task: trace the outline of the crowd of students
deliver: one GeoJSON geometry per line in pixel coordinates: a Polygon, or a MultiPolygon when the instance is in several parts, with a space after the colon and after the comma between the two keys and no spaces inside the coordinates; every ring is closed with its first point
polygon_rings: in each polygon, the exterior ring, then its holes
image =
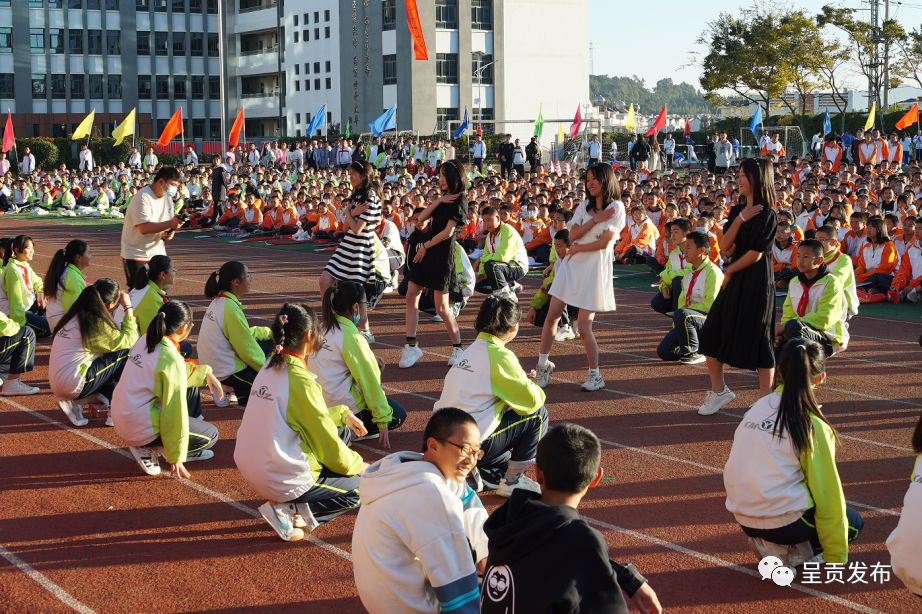
{"type": "MultiPolygon", "coordinates": [[[[640,172],[594,163],[580,177],[550,173],[472,174],[456,159],[437,160],[427,173],[382,178],[371,164],[356,160],[332,171],[271,162],[268,168],[163,169],[139,180],[129,205],[153,194],[167,203],[168,215],[154,230],[168,239],[181,220],[169,217],[198,184],[200,226],[219,224],[230,207],[272,215],[279,202],[296,199],[295,234],[337,245],[321,279],[320,318],[308,304],[285,304],[268,327],[249,326],[240,301],[251,289],[252,275],[244,262],[226,262],[209,276],[204,292],[209,301],[194,349],[188,340],[193,325],[190,308],[167,294],[178,271],[165,253],[126,262],[127,288],[106,277],[87,285],[92,246],[77,238],[55,253],[44,280],[31,270],[35,242],[25,235],[2,241],[0,377],[4,396],[39,392],[20,380],[33,366],[35,339],[52,336],[49,380],[59,406],[75,427],[104,412],[146,475],[157,475],[163,456],[176,476],[189,477],[185,463],[212,458],[218,430],[204,419],[199,388],[209,387],[215,405],[246,407],[233,457],[245,481],[266,501],[258,511],[286,542],[360,506],[353,542],[356,584],[370,612],[541,611],[552,601],[589,611],[627,611],[622,589],[641,611],[662,611],[655,594],[632,566],[609,561],[604,540],[574,511],[581,498],[601,480],[600,443],[590,431],[567,423],[550,428],[544,393],[556,366],[548,359],[554,343],[579,337],[589,365],[584,391],[604,388],[593,326],[595,313],[615,310],[612,274],[621,264],[649,265],[662,282],[650,306],[671,318],[674,326],[656,348],[662,360],[691,364],[707,361],[712,387],[698,413],[713,415],[736,397],[723,381],[724,364],[760,371],[760,399],[742,418],[725,471],[727,506],[761,557],[772,553],[793,568],[806,561],[847,563],[849,543],[863,530],[861,515],[847,507],[835,463],[836,434],[816,402],[813,389],[825,379],[825,360],[848,347],[848,320],[864,302],[915,300],[922,281],[922,228],[914,222],[922,175],[914,161],[908,171],[871,164],[861,169],[781,156],[743,160],[737,178],[709,173],[640,172]],[[421,311],[444,322],[452,346],[444,385],[423,436],[421,452],[397,452],[369,466],[350,445],[372,437],[386,450],[407,412],[382,389],[383,362],[371,350],[370,311],[394,289],[405,296],[407,336],[398,367],[410,368],[424,355],[415,338],[421,311]],[[543,328],[536,368],[530,375],[510,347],[523,321],[543,328]],[[476,339],[466,344],[455,319],[476,292],[485,295],[475,319],[476,339]],[[522,279],[531,268],[543,270],[543,282],[525,310],[518,305],[522,279]],[[226,199],[213,203],[204,187],[219,172],[229,174],[226,199]],[[475,493],[492,490],[510,500],[488,517],[475,493]],[[516,542],[534,534],[536,525],[547,528],[527,550],[516,542]],[[786,293],[780,321],[775,322],[775,295],[786,293]],[[330,212],[326,226],[318,224],[321,207],[330,212]],[[524,474],[534,464],[535,480],[524,474]]],[[[922,594],[919,484],[915,473],[899,525],[888,542],[897,575],[917,594],[922,594]]],[[[922,419],[912,445],[922,455],[922,419]]]]}

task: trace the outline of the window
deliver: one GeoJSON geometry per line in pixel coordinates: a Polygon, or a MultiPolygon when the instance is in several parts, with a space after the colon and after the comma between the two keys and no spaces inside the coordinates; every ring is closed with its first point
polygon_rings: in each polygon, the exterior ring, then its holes
{"type": "Polygon", "coordinates": [[[220,100],[221,98],[220,77],[210,76],[209,79],[209,100],[220,100]]]}
{"type": "Polygon", "coordinates": [[[67,136],[67,124],[52,124],[52,138],[62,138],[67,136]]]}
{"type": "Polygon", "coordinates": [[[394,85],[397,83],[396,62],[396,54],[383,55],[383,85],[394,85]]]}
{"type": "Polygon", "coordinates": [[[294,42],[297,43],[299,42],[299,34],[296,30],[294,33],[294,42]]]}
{"type": "Polygon", "coordinates": [[[202,14],[202,0],[189,0],[189,12],[191,13],[202,14]]]}
{"type": "Polygon", "coordinates": [[[103,75],[89,75],[89,96],[91,100],[101,100],[104,98],[103,93],[103,75]]]}
{"type": "Polygon", "coordinates": [[[332,86],[332,79],[330,78],[326,78],[325,81],[325,88],[328,90],[330,90],[332,86]]]}
{"type": "Polygon", "coordinates": [[[211,119],[210,122],[209,139],[221,139],[221,126],[220,119],[211,119]]]}
{"type": "Polygon", "coordinates": [[[296,13],[293,17],[293,20],[294,26],[298,26],[299,24],[299,17],[296,13]]]}
{"type": "MultiPolygon", "coordinates": [[[[48,4],[49,8],[55,8],[59,9],[63,8],[64,4],[64,0],[49,0],[48,4]]],[[[11,6],[9,1],[4,2],[0,0],[0,7],[7,6],[11,6]]]]}
{"type": "Polygon", "coordinates": [[[312,80],[309,79],[305,80],[305,89],[306,91],[310,91],[311,89],[311,81],[312,80]]]}
{"type": "Polygon", "coordinates": [[[42,8],[43,6],[43,0],[29,0],[29,8],[42,8]]]}
{"type": "Polygon", "coordinates": [[[119,9],[119,0],[106,0],[106,10],[114,11],[118,11],[119,9]]]}
{"type": "Polygon", "coordinates": [[[192,76],[192,100],[204,100],[204,76],[192,76]]]}
{"type": "Polygon", "coordinates": [[[303,20],[302,20],[304,25],[308,25],[310,22],[309,17],[309,13],[304,13],[303,16],[303,20]]]}
{"type": "Polygon", "coordinates": [[[396,29],[396,0],[383,0],[382,5],[383,14],[382,29],[384,31],[391,31],[396,29]]]}
{"type": "Polygon", "coordinates": [[[492,5],[492,0],[471,0],[472,22],[472,30],[493,30],[492,5]]]}
{"type": "Polygon", "coordinates": [[[437,56],[437,62],[436,66],[437,72],[437,83],[458,84],[458,54],[445,54],[439,53],[437,56]]]}
{"type": "Polygon", "coordinates": [[[168,32],[155,32],[155,54],[158,56],[168,56],[168,32]]]}
{"type": "Polygon", "coordinates": [[[186,32],[178,32],[174,31],[172,34],[172,51],[174,56],[184,56],[186,52],[186,32]]]}
{"type": "Polygon", "coordinates": [[[436,29],[458,29],[458,0],[436,0],[436,29]]]}
{"type": "Polygon", "coordinates": [[[205,119],[192,119],[192,134],[193,138],[197,139],[201,139],[205,138],[205,119]]]}
{"type": "Polygon", "coordinates": [[[331,27],[327,26],[323,29],[325,30],[325,34],[324,38],[329,39],[330,37],[330,28],[331,27]]]}
{"type": "Polygon", "coordinates": [[[66,74],[53,74],[51,77],[51,89],[52,99],[66,99],[66,74]]]}
{"type": "Polygon", "coordinates": [[[185,0],[172,0],[172,9],[173,13],[185,13],[185,0]]]}
{"type": "Polygon", "coordinates": [[[44,34],[44,28],[30,28],[30,42],[31,52],[34,54],[44,53],[45,49],[44,34]]]}
{"type": "Polygon", "coordinates": [[[106,35],[107,55],[120,55],[120,31],[116,30],[108,30],[106,35]]]}
{"type": "Polygon", "coordinates": [[[192,57],[202,57],[204,54],[204,32],[192,32],[190,35],[190,52],[192,57]]]}
{"type": "Polygon", "coordinates": [[[140,56],[150,56],[150,31],[137,31],[137,54],[140,56]]]}
{"type": "Polygon", "coordinates": [[[142,10],[149,10],[150,6],[150,0],[136,0],[136,8],[142,10]]]}
{"type": "Polygon", "coordinates": [[[207,0],[206,10],[208,14],[218,14],[218,0],[207,0]]]}
{"type": "Polygon", "coordinates": [[[320,72],[320,62],[315,62],[314,65],[314,74],[319,74],[320,72]]]}
{"type": "Polygon", "coordinates": [[[101,8],[101,4],[100,0],[86,0],[87,4],[87,9],[90,10],[100,10],[101,8]]]}
{"type": "Polygon", "coordinates": [[[301,115],[300,113],[296,113],[295,118],[295,124],[297,125],[301,123],[301,115]]]}
{"type": "Polygon", "coordinates": [[[319,12],[314,12],[314,24],[319,23],[320,19],[319,18],[319,12]]]}
{"type": "Polygon", "coordinates": [[[167,12],[167,0],[153,0],[154,4],[154,10],[157,12],[167,12]]]}
{"type": "Polygon", "coordinates": [[[180,75],[174,75],[173,79],[174,81],[173,94],[175,99],[188,99],[187,88],[187,77],[180,75]]]}
{"type": "Polygon", "coordinates": [[[83,7],[82,0],[68,0],[68,8],[73,9],[82,9],[83,7]]]}
{"type": "Polygon", "coordinates": [[[330,73],[331,71],[331,63],[330,61],[326,61],[325,64],[325,71],[326,73],[330,73]]]}
{"type": "Polygon", "coordinates": [[[310,74],[310,63],[305,62],[304,65],[304,70],[305,74],[310,74]]]}
{"type": "Polygon", "coordinates": [[[64,37],[64,30],[53,28],[49,30],[49,48],[52,54],[63,54],[65,46],[64,37]]]}
{"type": "Polygon", "coordinates": [[[71,100],[85,99],[85,76],[81,74],[71,74],[70,82],[71,100]]]}
{"type": "Polygon", "coordinates": [[[102,55],[102,30],[87,30],[88,52],[91,55],[102,55]]]}
{"type": "Polygon", "coordinates": [[[151,75],[139,75],[138,80],[138,98],[142,100],[151,100],[151,75]]]}
{"type": "Polygon", "coordinates": [[[107,80],[108,86],[108,100],[122,100],[122,92],[121,75],[109,75],[107,80]]]}
{"type": "Polygon", "coordinates": [[[294,64],[294,69],[295,75],[299,75],[300,68],[300,64],[296,64],[298,63],[294,64]]]}
{"type": "Polygon", "coordinates": [[[12,28],[8,28],[0,28],[0,53],[12,53],[12,28]]]}
{"type": "Polygon", "coordinates": [[[84,46],[83,39],[84,35],[82,29],[70,29],[68,33],[69,43],[69,49],[71,54],[82,55],[84,52],[84,46]]]}
{"type": "Polygon", "coordinates": [[[2,73],[0,76],[0,98],[5,99],[15,99],[14,77],[14,73],[2,73]]]}
{"type": "Polygon", "coordinates": [[[320,38],[320,30],[319,28],[315,28],[314,31],[314,40],[319,40],[320,38]]]}
{"type": "Polygon", "coordinates": [[[169,99],[169,76],[156,76],[156,95],[157,99],[161,100],[165,100],[169,99]]]}
{"type": "Polygon", "coordinates": [[[216,33],[208,33],[208,57],[220,57],[219,42],[219,35],[216,33]]]}
{"type": "Polygon", "coordinates": [[[318,77],[318,79],[314,79],[314,90],[315,90],[319,91],[321,88],[321,81],[318,77]]]}
{"type": "Polygon", "coordinates": [[[305,42],[309,42],[309,38],[310,30],[305,28],[302,32],[302,41],[305,42]]]}
{"type": "MultiPolygon", "coordinates": [[[[488,121],[494,120],[494,108],[484,108],[480,110],[475,108],[472,114],[471,122],[488,121]],[[480,111],[482,111],[482,116],[480,112],[480,111]]],[[[484,133],[493,134],[495,129],[495,124],[486,124],[482,126],[484,133]]]]}
{"type": "Polygon", "coordinates": [[[301,90],[300,85],[300,80],[295,80],[295,91],[299,91],[301,90]]]}
{"type": "Polygon", "coordinates": [[[457,108],[437,108],[437,130],[441,130],[443,131],[448,129],[447,121],[458,120],[459,118],[459,113],[457,108]]]}
{"type": "Polygon", "coordinates": [[[477,77],[477,70],[485,66],[480,76],[480,83],[485,84],[494,84],[493,61],[493,54],[488,55],[484,55],[478,59],[478,56],[472,56],[472,73],[476,81],[477,77]]]}
{"type": "Polygon", "coordinates": [[[325,10],[324,13],[324,20],[325,22],[329,22],[330,20],[330,10],[325,10]]]}

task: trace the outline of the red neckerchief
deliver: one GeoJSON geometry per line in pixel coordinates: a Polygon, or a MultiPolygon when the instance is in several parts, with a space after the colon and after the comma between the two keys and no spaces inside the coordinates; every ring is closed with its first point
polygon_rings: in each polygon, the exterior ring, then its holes
{"type": "Polygon", "coordinates": [[[291,356],[298,359],[304,367],[306,371],[307,369],[306,363],[303,358],[303,357],[297,354],[290,351],[286,350],[283,349],[280,353],[286,355],[291,356]]]}
{"type": "Polygon", "coordinates": [[[32,290],[32,285],[30,277],[30,272],[26,265],[25,261],[22,265],[17,263],[17,266],[20,266],[23,270],[24,275],[23,276],[24,284],[28,292],[31,294],[32,290]]]}
{"type": "Polygon", "coordinates": [[[697,276],[703,271],[705,270],[706,266],[703,264],[699,270],[693,272],[688,289],[686,293],[685,300],[685,307],[688,307],[691,303],[691,296],[697,276]]]}
{"type": "Polygon", "coordinates": [[[495,246],[494,242],[495,238],[499,233],[501,229],[501,225],[500,227],[498,227],[496,231],[489,233],[489,238],[491,250],[494,254],[495,252],[495,246]]]}
{"type": "Polygon", "coordinates": [[[809,290],[821,276],[819,274],[808,286],[803,280],[799,280],[803,289],[803,293],[796,308],[797,315],[800,317],[804,317],[807,311],[809,300],[809,290]]]}

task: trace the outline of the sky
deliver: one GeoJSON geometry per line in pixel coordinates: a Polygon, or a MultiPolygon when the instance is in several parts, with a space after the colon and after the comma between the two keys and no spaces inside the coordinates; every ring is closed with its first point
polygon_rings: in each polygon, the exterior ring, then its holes
{"type": "MultiPolygon", "coordinates": [[[[594,43],[593,74],[615,76],[636,76],[646,81],[647,88],[652,88],[662,78],[672,78],[675,83],[686,82],[699,89],[700,68],[688,65],[694,60],[691,51],[706,55],[706,49],[695,44],[696,40],[705,29],[707,22],[713,20],[722,12],[738,13],[740,6],[750,6],[750,0],[714,0],[704,3],[691,3],[686,0],[654,0],[645,6],[655,10],[655,17],[637,10],[629,17],[631,25],[626,24],[624,10],[625,4],[620,0],[590,0],[590,40],[594,43]]],[[[922,2],[913,6],[897,6],[891,2],[891,14],[908,30],[922,26],[922,2]]],[[[792,6],[816,14],[824,4],[838,4],[837,0],[792,0],[792,6]]],[[[922,90],[910,87],[901,87],[890,97],[891,101],[922,95],[922,90]]],[[[857,75],[848,77],[849,86],[857,91],[867,90],[867,80],[857,75]]],[[[865,93],[855,98],[855,110],[867,107],[865,93]]],[[[867,3],[860,4],[858,0],[843,0],[846,7],[867,8],[867,3]]]]}

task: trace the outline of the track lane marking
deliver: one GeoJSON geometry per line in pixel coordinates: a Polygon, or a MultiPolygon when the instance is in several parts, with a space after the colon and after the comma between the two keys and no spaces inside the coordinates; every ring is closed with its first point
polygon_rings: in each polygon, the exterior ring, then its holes
{"type": "Polygon", "coordinates": [[[82,614],[96,614],[94,610],[79,601],[61,587],[4,547],[0,544],[0,555],[25,574],[45,589],[60,601],[74,610],[82,614]]]}

